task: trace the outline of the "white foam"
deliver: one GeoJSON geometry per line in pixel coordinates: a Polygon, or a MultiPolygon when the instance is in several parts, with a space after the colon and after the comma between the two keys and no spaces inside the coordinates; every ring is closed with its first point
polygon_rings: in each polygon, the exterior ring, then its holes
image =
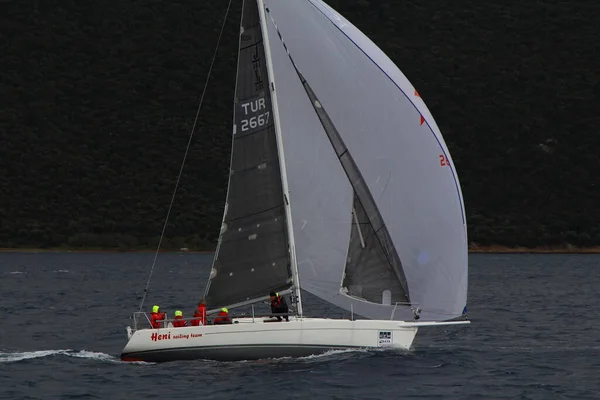
{"type": "Polygon", "coordinates": [[[99,352],[93,352],[84,350],[78,351],[70,349],[62,349],[60,350],[44,350],[28,352],[0,352],[0,363],[4,363],[17,362],[25,360],[55,356],[64,356],[88,359],[106,362],[119,363],[122,361],[108,354],[99,352]]]}
{"type": "Polygon", "coordinates": [[[366,349],[336,349],[334,350],[329,350],[323,353],[301,357],[298,359],[306,360],[326,358],[328,357],[351,353],[364,353],[370,351],[366,349]]]}
{"type": "Polygon", "coordinates": [[[15,362],[24,360],[31,359],[46,357],[61,354],[65,354],[72,350],[43,350],[39,351],[27,352],[22,352],[8,353],[0,352],[0,363],[7,362],[15,362]]]}
{"type": "MultiPolygon", "coordinates": [[[[341,349],[329,350],[323,353],[300,357],[285,356],[283,357],[267,358],[255,360],[226,361],[222,363],[241,364],[247,363],[252,364],[264,364],[281,362],[292,361],[309,361],[330,358],[345,354],[352,355],[350,354],[373,352],[381,349],[374,349],[354,348],[352,349],[341,349]]],[[[204,360],[207,362],[217,362],[219,361],[204,360]]]]}
{"type": "Polygon", "coordinates": [[[67,273],[71,271],[65,269],[63,269],[65,270],[62,269],[53,271],[55,273],[67,273]]]}
{"type": "Polygon", "coordinates": [[[9,274],[23,274],[26,272],[22,271],[11,271],[13,272],[9,272],[9,274]]]}
{"type": "Polygon", "coordinates": [[[81,350],[82,351],[66,354],[71,357],[91,359],[94,360],[113,362],[121,362],[120,360],[108,354],[100,352],[96,352],[81,350]]]}
{"type": "MultiPolygon", "coordinates": [[[[253,361],[254,362],[284,361],[293,360],[307,361],[325,359],[332,357],[336,357],[340,355],[350,354],[357,353],[363,353],[373,351],[373,349],[367,349],[357,348],[355,349],[335,349],[329,350],[323,353],[310,355],[302,357],[293,357],[289,356],[253,361]]],[[[245,360],[241,362],[246,362],[245,360]]]]}

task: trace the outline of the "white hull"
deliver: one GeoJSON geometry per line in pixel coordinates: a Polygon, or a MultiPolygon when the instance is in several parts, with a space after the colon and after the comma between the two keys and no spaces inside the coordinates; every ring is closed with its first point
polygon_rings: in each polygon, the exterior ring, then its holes
{"type": "Polygon", "coordinates": [[[334,349],[378,348],[409,349],[413,342],[419,326],[442,325],[458,323],[418,323],[397,321],[361,320],[356,321],[312,318],[292,319],[288,322],[264,322],[260,319],[242,318],[235,324],[176,328],[144,329],[135,331],[122,352],[121,359],[125,361],[136,361],[159,362],[181,360],[204,359],[231,361],[286,357],[298,357],[321,353],[334,349]]]}

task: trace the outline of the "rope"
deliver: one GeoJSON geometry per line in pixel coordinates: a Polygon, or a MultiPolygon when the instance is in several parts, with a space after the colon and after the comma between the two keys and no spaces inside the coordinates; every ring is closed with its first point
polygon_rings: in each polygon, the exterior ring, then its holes
{"type": "Polygon", "coordinates": [[[182,174],[189,151],[202,106],[207,90],[208,85],[220,44],[232,2],[232,0],[229,1],[221,28],[216,46],[205,83],[204,88],[199,103],[189,137],[187,145],[172,196],[159,241],[154,257],[149,276],[145,287],[143,296],[138,311],[141,312],[146,298],[151,280],[163,239],[177,191],[182,174]]]}

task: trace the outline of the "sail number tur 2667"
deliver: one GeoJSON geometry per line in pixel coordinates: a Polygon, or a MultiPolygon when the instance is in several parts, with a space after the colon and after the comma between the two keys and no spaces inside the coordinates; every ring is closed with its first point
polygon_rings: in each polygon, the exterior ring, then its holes
{"type": "Polygon", "coordinates": [[[267,110],[266,102],[264,98],[260,98],[246,103],[241,104],[241,108],[244,114],[244,119],[240,120],[242,132],[259,127],[268,125],[270,121],[270,111],[267,110]]]}

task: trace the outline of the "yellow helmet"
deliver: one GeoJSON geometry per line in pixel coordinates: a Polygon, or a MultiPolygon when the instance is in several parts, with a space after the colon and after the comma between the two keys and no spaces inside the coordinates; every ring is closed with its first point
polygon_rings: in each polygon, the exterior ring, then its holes
{"type": "Polygon", "coordinates": [[[178,310],[176,310],[174,315],[176,316],[174,317],[182,316],[183,316],[183,315],[182,311],[178,310]]]}
{"type": "Polygon", "coordinates": [[[158,313],[159,309],[159,306],[158,305],[154,305],[152,308],[152,312],[154,313],[158,313]]]}
{"type": "Polygon", "coordinates": [[[220,310],[226,313],[228,313],[228,309],[224,307],[220,310]]]}

